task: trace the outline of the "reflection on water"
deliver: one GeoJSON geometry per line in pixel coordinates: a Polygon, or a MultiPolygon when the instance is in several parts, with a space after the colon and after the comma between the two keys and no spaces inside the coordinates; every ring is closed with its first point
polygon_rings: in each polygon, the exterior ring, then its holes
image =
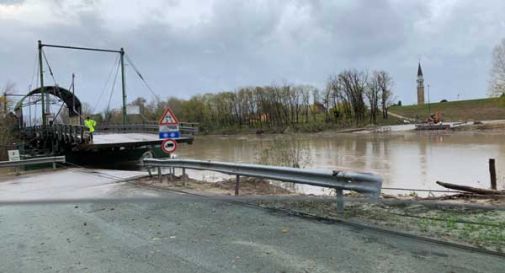
{"type": "Polygon", "coordinates": [[[317,134],[248,136],[199,136],[192,145],[185,145],[179,148],[178,155],[185,158],[282,165],[291,165],[297,161],[301,167],[307,168],[363,171],[377,173],[384,178],[384,187],[392,187],[426,189],[442,189],[434,182],[438,180],[472,186],[489,187],[488,158],[495,158],[499,188],[505,188],[505,132],[403,132],[386,134],[335,134],[325,133],[317,134]]]}

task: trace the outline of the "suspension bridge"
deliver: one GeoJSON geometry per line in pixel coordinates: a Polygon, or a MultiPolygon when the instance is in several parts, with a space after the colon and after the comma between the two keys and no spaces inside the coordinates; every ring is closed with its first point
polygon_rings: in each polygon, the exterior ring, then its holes
{"type": "MultiPolygon", "coordinates": [[[[119,161],[136,163],[146,157],[162,157],[167,155],[160,151],[159,147],[162,140],[159,133],[160,128],[157,122],[143,119],[142,123],[133,123],[128,120],[126,87],[125,86],[125,59],[149,91],[158,98],[156,94],[149,85],[123,49],[118,50],[45,44],[38,40],[38,76],[39,87],[30,91],[19,100],[14,109],[18,136],[23,142],[19,148],[26,158],[51,155],[66,155],[68,160],[81,163],[105,164],[119,161]],[[98,52],[118,55],[114,68],[108,76],[106,87],[115,69],[114,77],[106,110],[110,111],[110,104],[119,73],[120,79],[122,101],[121,110],[122,122],[116,124],[107,122],[98,125],[92,139],[89,131],[83,124],[83,104],[76,94],[73,73],[71,85],[68,89],[62,87],[57,83],[52,69],[43,48],[57,48],[61,49],[98,52]],[[46,85],[44,76],[46,68],[55,85],[46,85]]],[[[175,140],[179,143],[192,143],[194,136],[198,131],[197,124],[180,122],[178,126],[179,133],[175,140]]],[[[98,99],[104,95],[105,87],[98,99]]]]}

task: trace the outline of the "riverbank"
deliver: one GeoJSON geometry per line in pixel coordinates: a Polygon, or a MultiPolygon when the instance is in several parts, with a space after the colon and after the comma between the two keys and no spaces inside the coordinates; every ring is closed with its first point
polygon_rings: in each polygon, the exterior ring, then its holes
{"type": "Polygon", "coordinates": [[[403,120],[394,116],[390,116],[386,119],[379,117],[376,124],[372,124],[367,121],[357,123],[353,121],[325,122],[324,120],[317,119],[307,123],[303,123],[291,124],[284,126],[260,127],[234,126],[219,128],[200,128],[199,133],[203,135],[226,135],[269,134],[309,133],[314,133],[330,131],[345,132],[355,130],[360,130],[368,128],[375,128],[383,126],[398,125],[403,124],[403,120]]]}
{"type": "MultiPolygon", "coordinates": [[[[272,135],[279,134],[303,134],[326,133],[383,133],[403,131],[415,131],[415,124],[397,117],[390,117],[389,121],[376,124],[350,125],[346,126],[337,124],[327,123],[304,124],[284,127],[260,128],[226,128],[216,129],[209,131],[202,131],[202,135],[220,136],[239,135],[259,135],[268,134],[272,135]]],[[[443,122],[452,126],[446,131],[475,131],[498,130],[505,130],[505,119],[497,120],[483,120],[452,122],[443,122]]]]}
{"type": "MultiPolygon", "coordinates": [[[[448,196],[421,198],[415,195],[384,195],[377,201],[359,198],[356,194],[346,194],[346,207],[343,215],[337,213],[335,206],[335,198],[330,196],[317,196],[300,194],[261,179],[242,179],[240,183],[240,196],[244,197],[244,201],[261,207],[285,210],[328,219],[342,219],[360,224],[378,227],[389,230],[460,244],[481,248],[502,253],[505,253],[505,197],[497,197],[491,198],[468,195],[448,196]]],[[[162,182],[155,178],[145,178],[135,181],[139,186],[205,195],[210,197],[229,196],[234,194],[235,184],[234,180],[229,179],[211,183],[192,179],[185,177],[171,178],[163,177],[162,182]]]]}

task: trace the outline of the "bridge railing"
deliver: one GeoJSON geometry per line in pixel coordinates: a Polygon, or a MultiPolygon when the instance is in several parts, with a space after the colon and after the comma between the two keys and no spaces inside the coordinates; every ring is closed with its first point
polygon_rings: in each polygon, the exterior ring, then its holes
{"type": "Polygon", "coordinates": [[[181,122],[179,124],[180,131],[184,134],[194,135],[198,134],[199,130],[199,123],[181,122]]]}
{"type": "Polygon", "coordinates": [[[89,130],[84,126],[78,125],[56,124],[51,124],[53,125],[24,127],[21,131],[24,137],[30,139],[55,139],[61,142],[66,143],[79,144],[89,142],[90,138],[89,130]]]}
{"type": "MultiPolygon", "coordinates": [[[[151,133],[158,134],[159,130],[159,125],[154,123],[143,123],[141,124],[107,124],[99,125],[96,130],[99,132],[120,133],[151,133]]],[[[182,122],[178,124],[182,135],[194,135],[198,133],[198,123],[192,123],[182,122]]]]}
{"type": "Polygon", "coordinates": [[[159,129],[159,126],[154,124],[105,124],[104,125],[100,125],[95,129],[99,132],[116,133],[157,133],[159,129]]]}
{"type": "Polygon", "coordinates": [[[259,178],[276,180],[323,187],[331,188],[335,189],[337,197],[337,208],[339,212],[343,212],[344,203],[343,196],[343,190],[349,190],[369,194],[375,198],[379,197],[382,185],[382,178],[376,175],[368,173],[343,171],[318,171],[295,168],[252,164],[233,163],[212,161],[181,159],[164,159],[166,160],[147,158],[143,160],[143,165],[150,171],[151,168],[157,168],[159,177],[161,180],[161,168],[182,168],[184,176],[185,169],[206,170],[219,172],[236,176],[235,195],[239,194],[239,182],[240,176],[254,177],[259,178]]]}

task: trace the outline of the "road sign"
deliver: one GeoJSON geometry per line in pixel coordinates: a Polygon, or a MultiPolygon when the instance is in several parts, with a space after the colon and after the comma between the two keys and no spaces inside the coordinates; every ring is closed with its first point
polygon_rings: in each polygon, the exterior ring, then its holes
{"type": "Polygon", "coordinates": [[[8,155],[9,161],[19,161],[20,159],[20,157],[19,150],[8,150],[8,155]]]}
{"type": "Polygon", "coordinates": [[[140,113],[140,106],[138,105],[128,105],[127,108],[127,114],[130,115],[139,115],[140,113]]]}
{"type": "Polygon", "coordinates": [[[171,109],[167,107],[164,112],[159,122],[159,125],[176,125],[179,123],[175,115],[171,110],[171,109]]]}
{"type": "Polygon", "coordinates": [[[177,118],[173,113],[170,108],[166,108],[159,122],[159,138],[161,139],[172,138],[180,138],[179,125],[177,118]]]}
{"type": "Polygon", "coordinates": [[[178,132],[179,130],[179,126],[178,124],[174,124],[172,125],[159,125],[159,132],[178,132]]]}
{"type": "Polygon", "coordinates": [[[159,138],[162,139],[173,138],[171,139],[175,138],[179,138],[180,136],[180,132],[178,131],[174,131],[176,132],[159,132],[159,138]]]}
{"type": "Polygon", "coordinates": [[[171,139],[164,139],[161,143],[161,145],[160,146],[162,151],[168,154],[172,153],[176,150],[177,146],[177,144],[175,140],[171,139]]]}

